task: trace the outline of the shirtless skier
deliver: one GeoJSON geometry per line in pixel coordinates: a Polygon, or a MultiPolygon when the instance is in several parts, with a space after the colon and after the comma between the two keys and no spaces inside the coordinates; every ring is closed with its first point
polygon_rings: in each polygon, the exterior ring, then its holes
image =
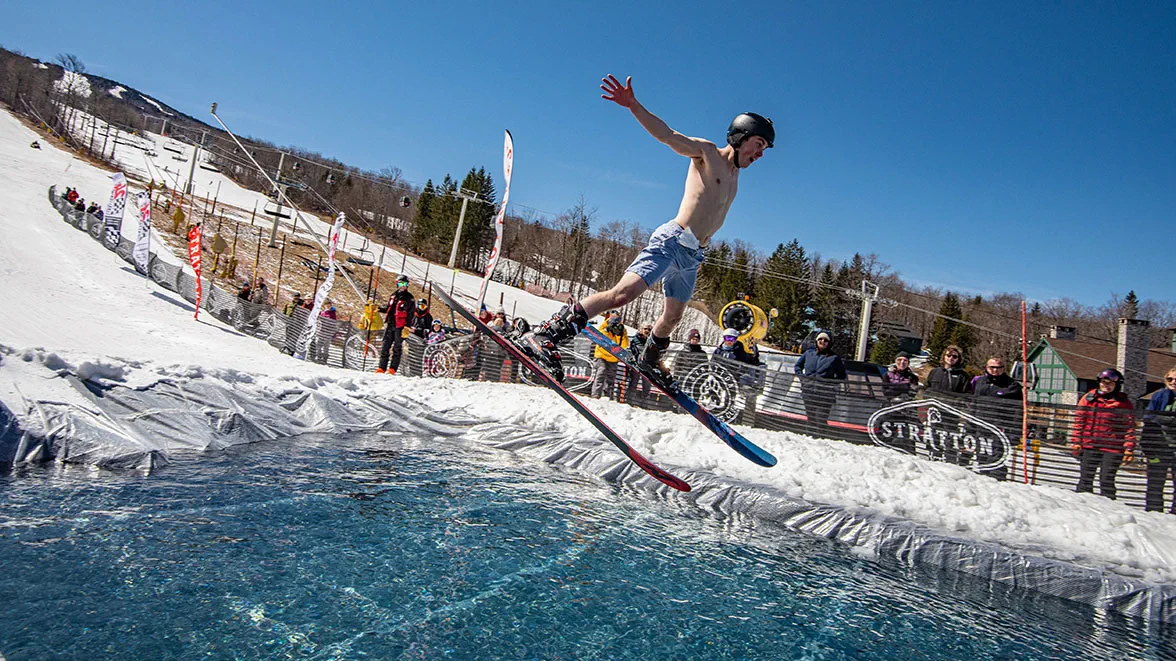
{"type": "Polygon", "coordinates": [[[519,340],[521,348],[539,361],[561,382],[564,376],[557,344],[578,334],[592,317],[606,310],[618,308],[632,301],[661,279],[665,295],[664,308],[640,357],[644,370],[666,383],[670,379],[659,363],[670,342],[671,333],[680,320],[693,293],[698,269],[704,258],[703,250],[723,224],[737,191],[739,173],[762,156],[765,149],[773,147],[775,134],[771,120],[754,113],[743,113],[733,119],[727,133],[727,145],[721,148],[709,140],[687,136],[675,131],[636,100],[629,76],[624,86],[611,74],[602,80],[602,97],[628,109],[642,126],[656,139],[690,160],[683,197],[676,217],[654,230],[647,245],[613,288],[592,295],[579,302],[573,301],[519,340]]]}

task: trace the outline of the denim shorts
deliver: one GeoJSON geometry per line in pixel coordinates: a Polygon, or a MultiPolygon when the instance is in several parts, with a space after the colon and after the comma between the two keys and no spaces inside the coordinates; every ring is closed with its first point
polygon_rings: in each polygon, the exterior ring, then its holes
{"type": "Polygon", "coordinates": [[[690,300],[694,290],[698,269],[704,258],[704,252],[693,235],[675,222],[670,221],[657,228],[651,236],[648,244],[626,270],[639,276],[650,287],[662,279],[665,296],[685,303],[690,300]]]}

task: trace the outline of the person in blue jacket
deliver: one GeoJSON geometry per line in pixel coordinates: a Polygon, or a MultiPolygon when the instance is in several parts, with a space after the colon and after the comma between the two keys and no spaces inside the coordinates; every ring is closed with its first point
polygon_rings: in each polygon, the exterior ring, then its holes
{"type": "MultiPolygon", "coordinates": [[[[1176,482],[1176,366],[1165,374],[1165,387],[1151,396],[1144,419],[1144,425],[1141,443],[1146,465],[1146,486],[1145,509],[1149,511],[1163,511],[1164,488],[1170,476],[1176,482]]],[[[1176,498],[1168,512],[1176,515],[1176,498]]]]}
{"type": "Polygon", "coordinates": [[[830,337],[826,332],[822,332],[817,335],[815,346],[806,351],[795,364],[794,369],[795,374],[806,376],[817,376],[829,379],[846,380],[847,376],[845,368],[840,356],[833,352],[830,347],[831,342],[830,337]]]}
{"type": "Polygon", "coordinates": [[[802,395],[805,407],[806,427],[808,433],[816,435],[827,433],[826,428],[828,417],[836,398],[837,388],[831,381],[838,380],[843,381],[847,379],[846,370],[840,357],[830,349],[831,340],[829,334],[821,331],[817,336],[815,346],[803,353],[794,366],[794,374],[804,377],[801,381],[802,395]]]}

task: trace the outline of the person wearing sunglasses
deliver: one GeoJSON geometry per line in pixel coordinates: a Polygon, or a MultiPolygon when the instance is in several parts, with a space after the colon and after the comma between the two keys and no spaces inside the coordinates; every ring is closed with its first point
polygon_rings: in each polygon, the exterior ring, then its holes
{"type": "Polygon", "coordinates": [[[826,424],[837,394],[837,387],[829,381],[845,381],[848,377],[841,357],[831,349],[831,335],[822,331],[816,337],[815,346],[804,352],[794,365],[794,373],[802,378],[801,387],[806,419],[806,431],[811,434],[818,435],[827,433],[826,424]]]}
{"type": "MultiPolygon", "coordinates": [[[[1146,486],[1145,507],[1146,511],[1163,511],[1164,490],[1170,477],[1176,483],[1176,366],[1166,373],[1164,380],[1164,388],[1151,395],[1146,411],[1142,439],[1142,448],[1145,456],[1147,481],[1146,486]]],[[[1176,515],[1176,497],[1168,512],[1176,515]]]]}
{"type": "Polygon", "coordinates": [[[732,328],[726,328],[724,332],[720,343],[712,354],[717,357],[759,366],[758,349],[753,346],[750,352],[739,339],[739,332],[732,328]]]}
{"type": "Polygon", "coordinates": [[[1122,391],[1123,375],[1116,368],[1106,368],[1098,376],[1098,386],[1087,393],[1079,401],[1071,436],[1071,450],[1080,462],[1080,476],[1075,491],[1092,493],[1095,473],[1099,473],[1100,495],[1113,500],[1116,496],[1116,476],[1121,464],[1132,462],[1135,443],[1135,421],[1129,412],[1134,408],[1130,397],[1122,391]]]}
{"type": "Polygon", "coordinates": [[[970,386],[970,379],[963,366],[963,353],[959,346],[949,345],[944,349],[940,359],[940,364],[931,371],[928,377],[927,389],[934,392],[963,394],[969,392],[970,386]]]}
{"type": "MultiPolygon", "coordinates": [[[[976,410],[982,418],[1001,428],[1010,443],[1021,436],[1019,432],[1021,416],[1021,385],[1007,374],[1004,359],[998,356],[990,356],[986,361],[984,373],[974,378],[970,384],[975,400],[976,410]]],[[[986,475],[1002,481],[1007,478],[1007,465],[1003,465],[984,471],[986,475]]],[[[977,453],[977,462],[982,465],[993,463],[998,458],[990,454],[977,453]]],[[[970,458],[961,453],[959,463],[970,464],[970,458]]],[[[992,452],[1003,452],[1004,448],[994,448],[992,452]]]]}

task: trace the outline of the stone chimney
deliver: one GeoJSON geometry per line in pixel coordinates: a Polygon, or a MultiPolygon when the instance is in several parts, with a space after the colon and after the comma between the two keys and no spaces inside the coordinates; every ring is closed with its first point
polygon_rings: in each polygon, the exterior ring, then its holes
{"type": "Polygon", "coordinates": [[[1149,337],[1149,321],[1120,318],[1117,351],[1116,367],[1125,376],[1124,389],[1133,400],[1145,394],[1147,377],[1149,337]]]}
{"type": "Polygon", "coordinates": [[[1049,335],[1050,339],[1075,340],[1076,338],[1076,328],[1074,327],[1055,325],[1051,325],[1049,335]]]}

